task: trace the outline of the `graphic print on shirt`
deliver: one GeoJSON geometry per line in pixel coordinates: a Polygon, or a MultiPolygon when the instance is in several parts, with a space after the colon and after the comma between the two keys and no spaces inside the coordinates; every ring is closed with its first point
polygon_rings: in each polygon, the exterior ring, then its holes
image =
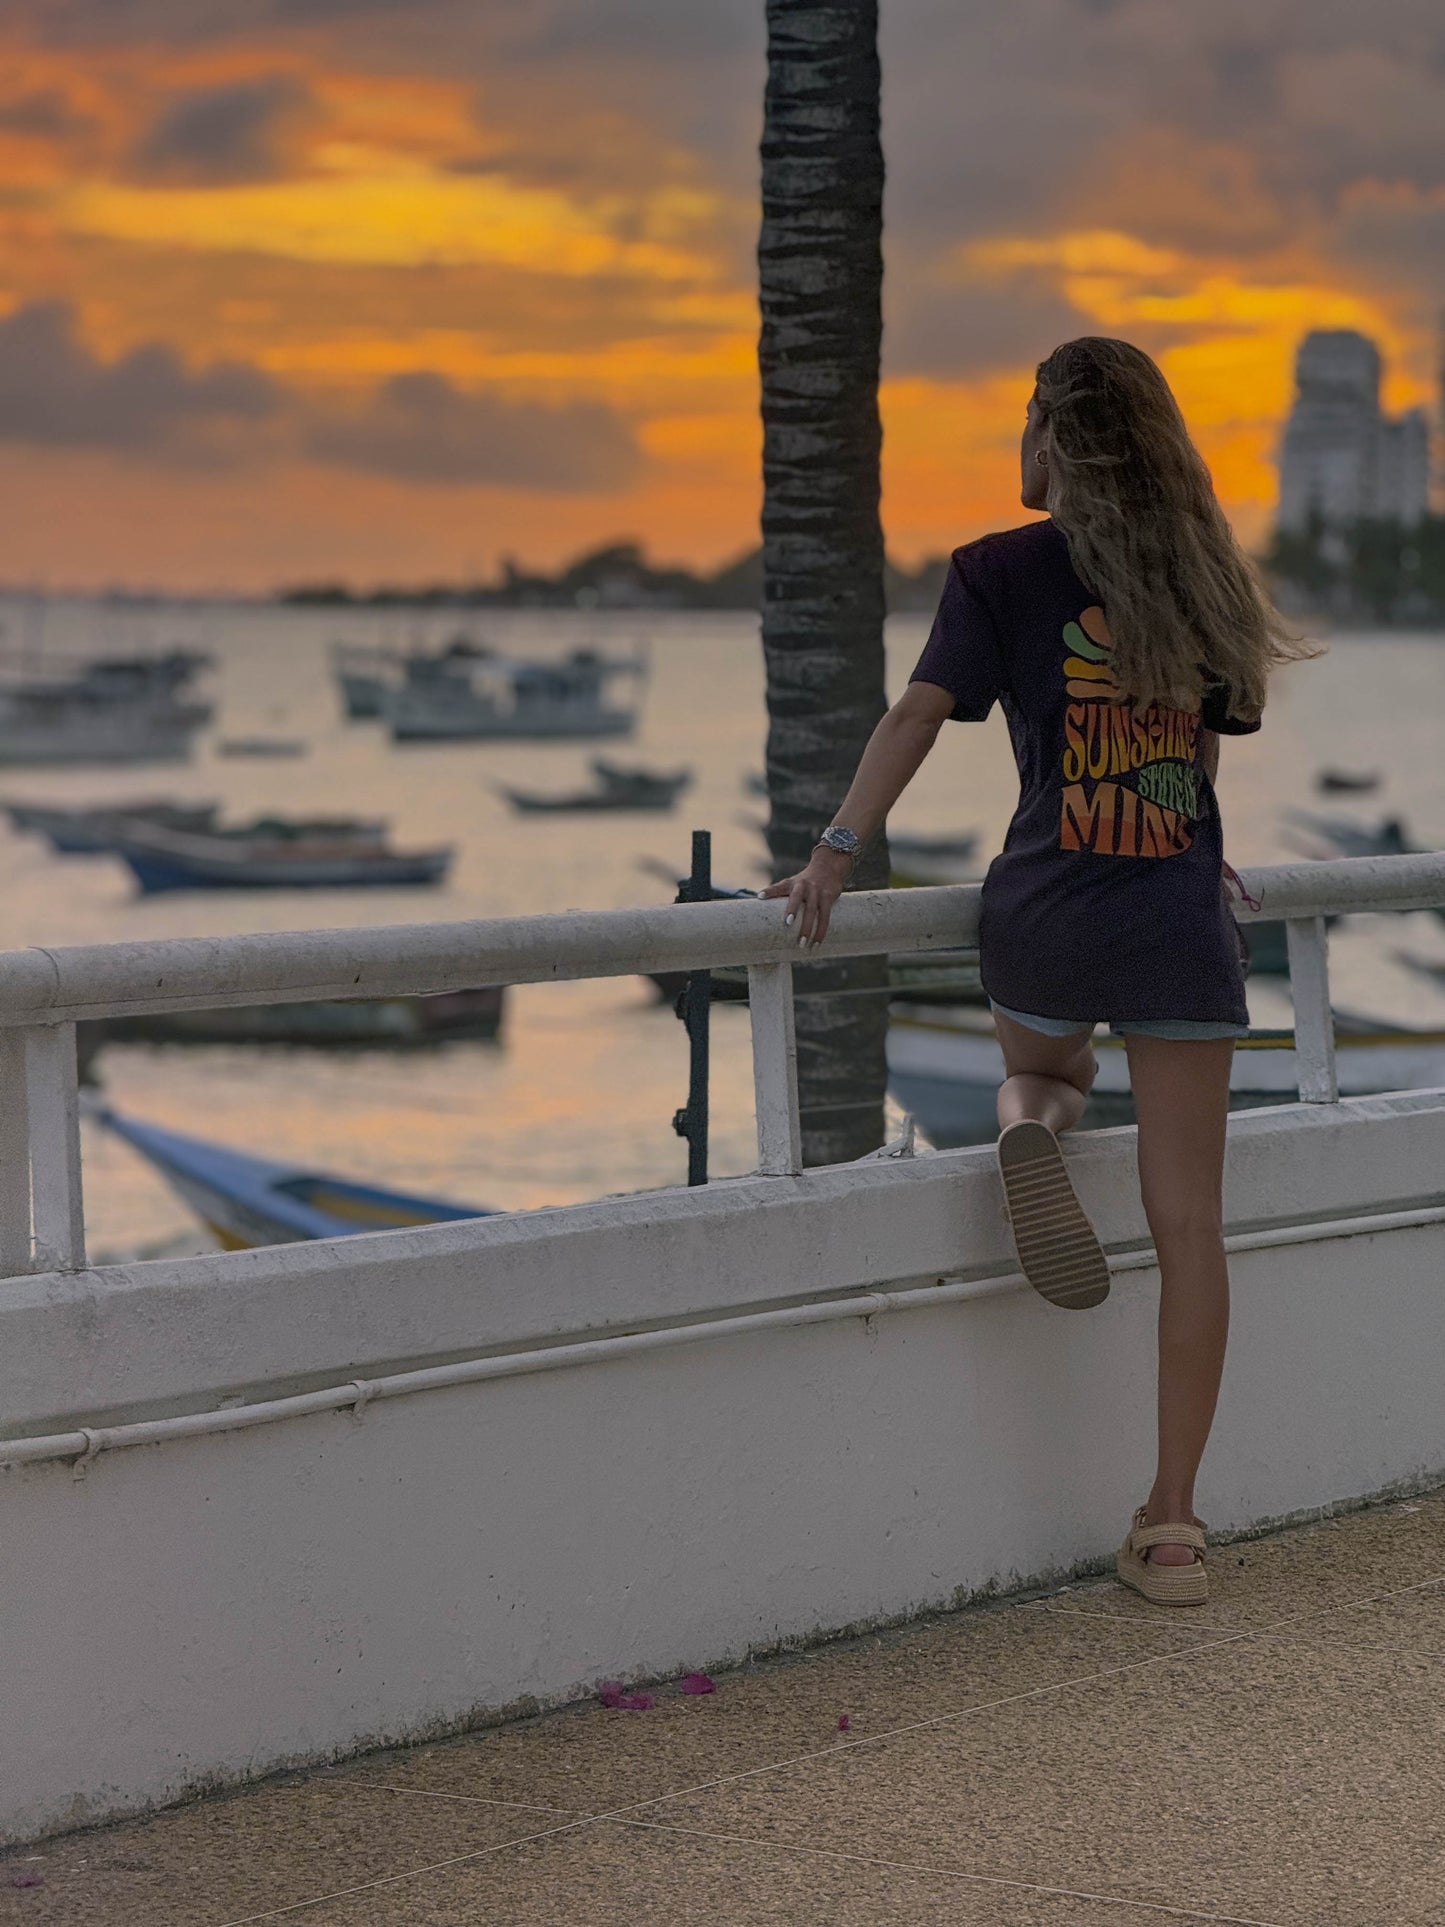
{"type": "Polygon", "coordinates": [[[1102,609],[1095,604],[1063,627],[1065,689],[1070,699],[1065,713],[1060,849],[1130,857],[1170,857],[1191,847],[1191,825],[1199,810],[1195,757],[1201,714],[1157,705],[1136,708],[1114,681],[1110,660],[1112,643],[1102,609]]]}

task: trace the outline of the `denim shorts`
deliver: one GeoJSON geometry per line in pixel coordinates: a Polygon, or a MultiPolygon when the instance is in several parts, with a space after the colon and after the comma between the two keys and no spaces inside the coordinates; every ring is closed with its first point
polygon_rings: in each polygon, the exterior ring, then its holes
{"type": "MultiPolygon", "coordinates": [[[[1110,1033],[1121,1036],[1138,1035],[1173,1041],[1204,1041],[1241,1038],[1249,1034],[1248,1026],[1216,1021],[1182,1020],[1118,1020],[1109,1022],[1110,1033]]],[[[1092,1023],[1027,1014],[1001,1005],[991,1000],[991,1009],[1034,1031],[1055,1038],[1089,1034],[1096,1027],[1092,1023]]]]}

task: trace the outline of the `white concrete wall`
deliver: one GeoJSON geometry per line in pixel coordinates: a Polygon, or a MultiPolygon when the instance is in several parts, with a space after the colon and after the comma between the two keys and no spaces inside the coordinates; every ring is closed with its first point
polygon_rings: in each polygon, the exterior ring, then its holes
{"type": "MultiPolygon", "coordinates": [[[[639,1357],[458,1388],[222,1436],[103,1454],[80,1481],[61,1463],[0,1472],[0,1840],[164,1802],[189,1788],[441,1728],[500,1708],[576,1697],[602,1677],[665,1673],[1060,1572],[1112,1549],[1151,1465],[1153,1273],[1125,1273],[1099,1312],[1060,1314],[1025,1289],[985,1300],[688,1345],[639,1357]]],[[[13,1281],[0,1287],[0,1429],[8,1436],[201,1408],[414,1365],[823,1297],[861,1285],[1013,1270],[990,1153],[970,1150],[876,1164],[312,1246],[13,1281]]],[[[1232,1226],[1314,1225],[1311,1242],[1236,1257],[1234,1347],[1200,1505],[1216,1528],[1234,1528],[1445,1471],[1445,1223],[1343,1238],[1328,1220],[1445,1201],[1445,1092],[1244,1114],[1232,1120],[1227,1202],[1232,1226]]],[[[1107,1244],[1141,1244],[1131,1131],[1078,1139],[1074,1169],[1107,1244]]]]}

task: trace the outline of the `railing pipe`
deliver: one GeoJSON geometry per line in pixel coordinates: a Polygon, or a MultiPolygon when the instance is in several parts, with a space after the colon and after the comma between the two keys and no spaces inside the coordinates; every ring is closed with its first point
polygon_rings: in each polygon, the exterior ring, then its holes
{"type": "MultiPolygon", "coordinates": [[[[801,1170],[792,1002],[793,937],[776,902],[753,899],[455,923],[0,952],[0,1277],[29,1269],[77,1269],[86,1265],[75,1069],[76,1019],[201,1008],[421,993],[479,986],[745,964],[750,975],[760,1172],[781,1176],[801,1170]]],[[[1241,881],[1260,909],[1239,908],[1240,921],[1285,920],[1296,1014],[1296,1049],[1301,1100],[1327,1104],[1338,1098],[1324,918],[1328,913],[1436,908],[1445,905],[1445,851],[1426,854],[1281,865],[1245,872],[1241,881]]],[[[843,898],[834,912],[827,948],[834,957],[923,951],[969,944],[977,935],[980,889],[969,885],[859,893],[843,898]]]]}
{"type": "MultiPolygon", "coordinates": [[[[792,960],[796,947],[777,902],[756,899],[354,930],[326,930],[0,952],[0,1028],[73,1021],[85,1017],[407,994],[473,987],[792,960]]],[[[1241,908],[1241,921],[1433,907],[1445,904],[1445,851],[1428,855],[1334,860],[1244,871],[1245,887],[1262,902],[1259,913],[1241,908]]],[[[851,893],[835,907],[827,953],[837,957],[961,946],[977,939],[979,885],[851,893]]]]}
{"type": "Polygon", "coordinates": [[[756,1118],[760,1175],[794,1175],[802,1169],[793,1003],[793,972],[790,963],[753,964],[749,969],[749,1005],[751,1018],[756,1118]]]}
{"type": "MultiPolygon", "coordinates": [[[[1008,1272],[975,1279],[944,1278],[926,1285],[879,1289],[771,1309],[450,1362],[259,1401],[99,1427],[79,1427],[64,1433],[0,1438],[0,1466],[30,1465],[69,1459],[73,1478],[84,1478],[103,1452],[173,1443],[346,1409],[359,1417],[371,1403],[502,1379],[599,1365],[682,1346],[985,1300],[1029,1289],[1022,1273],[1008,1272]]],[[[1420,1228],[1445,1222],[1445,1209],[1436,1206],[1263,1228],[1225,1236],[1228,1255],[1420,1228]]],[[[1115,1276],[1157,1267],[1157,1256],[1151,1246],[1111,1255],[1108,1269],[1115,1276]]]]}
{"type": "Polygon", "coordinates": [[[23,1034],[26,1102],[29,1132],[29,1165],[35,1269],[42,1271],[82,1270],[86,1263],[81,1173],[75,1025],[67,1023],[34,1027],[23,1034]]]}
{"type": "Polygon", "coordinates": [[[1290,983],[1294,1017],[1295,1058],[1299,1098],[1306,1103],[1333,1103],[1339,1101],[1333,1020],[1328,971],[1328,936],[1324,916],[1288,918],[1286,928],[1290,983]]]}
{"type": "Polygon", "coordinates": [[[24,1032],[0,1030],[0,1278],[28,1272],[31,1259],[30,1147],[24,1032]]]}

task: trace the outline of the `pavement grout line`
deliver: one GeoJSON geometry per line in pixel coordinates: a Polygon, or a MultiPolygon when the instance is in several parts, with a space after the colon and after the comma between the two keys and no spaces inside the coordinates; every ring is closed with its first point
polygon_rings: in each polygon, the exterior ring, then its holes
{"type": "MultiPolygon", "coordinates": [[[[326,1903],[471,1863],[525,1844],[600,1823],[619,1820],[676,1799],[707,1792],[947,1724],[981,1713],[1183,1659],[1190,1659],[1297,1625],[1302,1617],[1319,1617],[1315,1614],[1288,1616],[1258,1628],[1235,1631],[1226,1636],[1090,1673],[1078,1675],[878,1733],[839,1742],[831,1746],[681,1788],[484,1848],[330,1893],[318,1894],[263,1912],[220,1923],[218,1927],[253,1927],[326,1903]]],[[[1404,1587],[1367,1595],[1332,1610],[1344,1611],[1355,1605],[1379,1604],[1445,1583],[1445,1572],[1404,1587]]],[[[1244,1922],[1241,1927],[1277,1927],[1274,1923],[1244,1922]]]]}
{"type": "MultiPolygon", "coordinates": [[[[1125,1614],[1094,1612],[1077,1608],[1059,1607],[1043,1604],[1039,1609],[1042,1616],[1084,1618],[1134,1628],[1152,1629],[1159,1628],[1160,1623],[1155,1617],[1143,1613],[1125,1614]]],[[[1186,1629],[1179,1627],[1181,1635],[1186,1629]]],[[[1233,1622],[1221,1622],[1229,1625],[1233,1622]]]]}
{"type": "MultiPolygon", "coordinates": [[[[1394,1642],[1386,1644],[1338,1640],[1329,1638],[1331,1650],[1350,1651],[1373,1651],[1406,1654],[1429,1659],[1445,1658],[1445,1653],[1394,1642]]],[[[1112,1624],[1139,1625],[1143,1616],[1093,1614],[1074,1609],[1049,1607],[1044,1609],[1049,1616],[1063,1616],[1102,1620],[1112,1624]]],[[[1284,1630],[1257,1633],[1260,1638],[1283,1639],[1289,1636],[1284,1630]]],[[[1340,1613],[1366,1610],[1371,1601],[1339,1608],[1340,1613]]],[[[1310,1619],[1300,1621],[1299,1630],[1300,1635],[1309,1635],[1310,1619]]],[[[1181,1654],[1195,1649],[1191,1645],[1183,1644],[1177,1649],[1181,1654]]],[[[1318,1633],[1321,1638],[1328,1637],[1328,1628],[1320,1627],[1318,1633]]],[[[1320,1617],[1334,1617],[1334,1609],[1327,1609],[1320,1617]]]]}
{"type": "Polygon", "coordinates": [[[508,1810],[534,1812],[589,1818],[590,1814],[587,1808],[560,1807],[541,1803],[501,1800],[487,1796],[451,1793],[428,1789],[400,1786],[393,1783],[354,1776],[346,1783],[390,1792],[402,1796],[480,1805],[508,1810]]]}
{"type": "Polygon", "coordinates": [[[1133,1908],[1190,1922],[1202,1921],[1222,1923],[1224,1927],[1282,1927],[1280,1923],[1155,1902],[1144,1902],[1116,1895],[1092,1893],[1009,1876],[993,1875],[851,1852],[840,1849],[820,1849],[797,1844],[657,1822],[626,1820],[609,1823],[617,1826],[704,1839],[756,1849],[760,1848],[791,1854],[897,1870],[915,1875],[936,1877],[1112,1906],[1133,1908]]]}

